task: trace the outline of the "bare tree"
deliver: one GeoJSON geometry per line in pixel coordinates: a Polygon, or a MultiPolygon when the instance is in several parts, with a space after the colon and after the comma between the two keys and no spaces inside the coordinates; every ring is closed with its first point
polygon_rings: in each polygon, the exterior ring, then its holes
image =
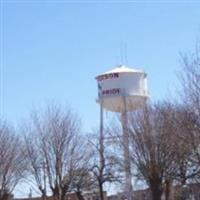
{"type": "Polygon", "coordinates": [[[23,127],[24,137],[24,142],[26,150],[26,157],[29,169],[29,180],[27,181],[31,181],[33,178],[33,181],[35,181],[37,187],[41,193],[42,199],[45,200],[47,196],[47,173],[45,159],[41,151],[41,145],[40,138],[35,131],[31,129],[33,128],[31,127],[26,126],[28,127],[23,127]]]}
{"type": "Polygon", "coordinates": [[[195,125],[195,120],[193,115],[187,107],[183,105],[180,106],[178,106],[176,112],[176,116],[174,116],[174,120],[176,124],[176,129],[177,129],[175,133],[177,143],[176,144],[176,156],[175,163],[176,161],[177,170],[173,172],[175,172],[175,179],[179,181],[181,184],[183,186],[187,184],[187,182],[190,182],[198,176],[200,172],[200,165],[194,164],[193,159],[194,157],[193,146],[191,142],[190,127],[196,126],[195,125]]]}
{"type": "Polygon", "coordinates": [[[30,152],[31,156],[29,156],[30,163],[32,166],[32,173],[37,183],[38,187],[42,187],[41,191],[42,193],[43,189],[46,195],[46,190],[45,185],[47,182],[47,188],[50,189],[55,200],[64,200],[66,193],[70,190],[70,185],[73,179],[74,173],[77,169],[80,169],[85,161],[85,157],[86,151],[82,147],[79,135],[80,127],[80,121],[78,117],[69,109],[65,109],[65,110],[60,107],[54,105],[49,107],[43,112],[35,112],[32,116],[32,123],[30,131],[35,139],[34,144],[29,146],[29,143],[27,143],[27,148],[30,152]],[[37,154],[40,154],[37,161],[37,154]],[[34,148],[29,148],[31,146],[34,148]]]}
{"type": "Polygon", "coordinates": [[[99,191],[100,197],[101,200],[104,200],[104,184],[107,183],[119,182],[120,181],[120,177],[117,173],[118,161],[115,156],[111,151],[112,147],[107,143],[106,142],[106,131],[104,131],[104,134],[96,135],[90,139],[91,146],[93,149],[93,158],[91,164],[91,170],[93,174],[94,180],[96,183],[99,191]]]}
{"type": "Polygon", "coordinates": [[[70,174],[66,174],[65,178],[63,179],[68,180],[72,179],[71,180],[70,185],[68,191],[73,192],[74,192],[79,200],[84,200],[83,192],[85,191],[92,190],[95,188],[94,180],[92,174],[90,170],[90,162],[92,155],[93,152],[92,152],[88,142],[88,137],[86,136],[81,136],[79,135],[78,139],[77,137],[76,145],[79,146],[77,153],[78,153],[80,157],[77,159],[79,159],[77,167],[70,171],[70,174]]]}
{"type": "Polygon", "coordinates": [[[193,151],[193,156],[191,157],[192,159],[193,166],[200,166],[200,43],[197,43],[196,52],[193,54],[188,54],[182,55],[182,60],[181,58],[182,64],[181,81],[182,91],[182,95],[183,103],[185,107],[187,110],[187,121],[190,122],[184,125],[183,125],[187,134],[186,139],[188,143],[191,147],[193,151]]]}
{"type": "Polygon", "coordinates": [[[22,144],[18,137],[15,134],[13,129],[4,121],[0,121],[0,200],[5,200],[9,197],[16,186],[25,175],[26,169],[26,164],[24,158],[24,154],[22,144]]]}
{"type": "Polygon", "coordinates": [[[188,55],[186,54],[182,55],[181,59],[182,63],[181,81],[182,91],[182,96],[185,104],[188,105],[195,114],[199,114],[200,112],[200,43],[198,43],[196,48],[196,52],[194,54],[188,55]]]}
{"type": "Polygon", "coordinates": [[[172,119],[173,113],[173,106],[167,103],[163,103],[152,106],[148,106],[143,110],[132,115],[129,119],[130,148],[130,155],[134,165],[137,167],[139,173],[144,179],[150,188],[153,200],[160,200],[163,193],[165,184],[168,184],[172,181],[171,176],[175,166],[174,164],[175,146],[174,134],[173,134],[176,130],[175,124],[174,124],[172,119]]]}
{"type": "Polygon", "coordinates": [[[84,197],[82,193],[84,191],[94,190],[95,186],[94,180],[90,171],[90,170],[86,164],[85,168],[84,166],[81,168],[74,170],[73,175],[73,179],[70,185],[70,191],[75,192],[79,200],[84,200],[84,197]]]}

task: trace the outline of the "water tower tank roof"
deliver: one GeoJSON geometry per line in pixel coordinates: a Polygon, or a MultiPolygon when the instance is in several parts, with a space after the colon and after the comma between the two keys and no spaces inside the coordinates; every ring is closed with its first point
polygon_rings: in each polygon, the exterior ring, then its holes
{"type": "Polygon", "coordinates": [[[118,73],[131,73],[129,72],[138,73],[136,72],[141,73],[145,73],[141,70],[129,68],[123,65],[120,65],[115,68],[111,70],[104,73],[103,74],[118,73]]]}

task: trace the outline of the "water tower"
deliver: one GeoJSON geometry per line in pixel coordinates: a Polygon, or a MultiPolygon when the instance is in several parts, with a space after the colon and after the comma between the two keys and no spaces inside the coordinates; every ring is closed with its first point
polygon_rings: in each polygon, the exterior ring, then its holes
{"type": "Polygon", "coordinates": [[[121,113],[121,120],[123,132],[123,137],[124,159],[125,181],[124,193],[127,199],[130,200],[132,199],[132,195],[131,172],[131,168],[129,150],[129,142],[127,126],[127,112],[136,110],[143,107],[148,97],[147,82],[147,76],[145,72],[141,70],[132,69],[122,65],[121,65],[111,70],[106,72],[96,77],[97,82],[98,86],[98,97],[97,101],[100,105],[100,137],[103,136],[103,109],[105,109],[112,112],[116,112],[121,113]]]}

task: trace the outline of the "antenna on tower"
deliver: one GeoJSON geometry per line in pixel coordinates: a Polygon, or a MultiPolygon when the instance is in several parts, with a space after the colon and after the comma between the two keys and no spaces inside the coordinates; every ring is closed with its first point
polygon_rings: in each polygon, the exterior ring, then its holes
{"type": "Polygon", "coordinates": [[[128,65],[127,51],[127,43],[125,41],[124,45],[124,49],[125,53],[124,52],[125,56],[125,64],[128,65]]]}
{"type": "Polygon", "coordinates": [[[120,63],[121,61],[120,65],[123,65],[124,63],[124,59],[123,52],[124,54],[123,49],[123,42],[121,40],[120,49],[120,59],[121,57],[120,63]]]}
{"type": "Polygon", "coordinates": [[[121,58],[120,63],[121,61],[120,65],[124,65],[123,64],[127,65],[128,64],[127,53],[127,43],[122,41],[121,40],[120,47],[120,60],[121,58]]]}

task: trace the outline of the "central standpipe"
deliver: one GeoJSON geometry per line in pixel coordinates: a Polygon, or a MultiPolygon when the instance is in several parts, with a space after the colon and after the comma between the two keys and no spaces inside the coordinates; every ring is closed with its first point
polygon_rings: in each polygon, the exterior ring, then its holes
{"type": "Polygon", "coordinates": [[[128,121],[126,105],[126,98],[124,95],[123,100],[125,110],[121,113],[121,123],[123,132],[122,139],[123,143],[124,159],[124,163],[125,179],[124,192],[124,196],[125,196],[127,200],[132,200],[133,198],[132,177],[131,172],[130,154],[129,147],[129,136],[128,125],[128,121]]]}
{"type": "MultiPolygon", "coordinates": [[[[102,170],[103,169],[105,164],[104,153],[104,134],[103,119],[103,98],[101,98],[100,107],[100,128],[99,143],[100,147],[99,149],[100,161],[99,165],[100,163],[100,170],[102,170]]],[[[101,182],[100,189],[100,199],[103,200],[104,200],[103,188],[103,184],[101,182]]]]}

